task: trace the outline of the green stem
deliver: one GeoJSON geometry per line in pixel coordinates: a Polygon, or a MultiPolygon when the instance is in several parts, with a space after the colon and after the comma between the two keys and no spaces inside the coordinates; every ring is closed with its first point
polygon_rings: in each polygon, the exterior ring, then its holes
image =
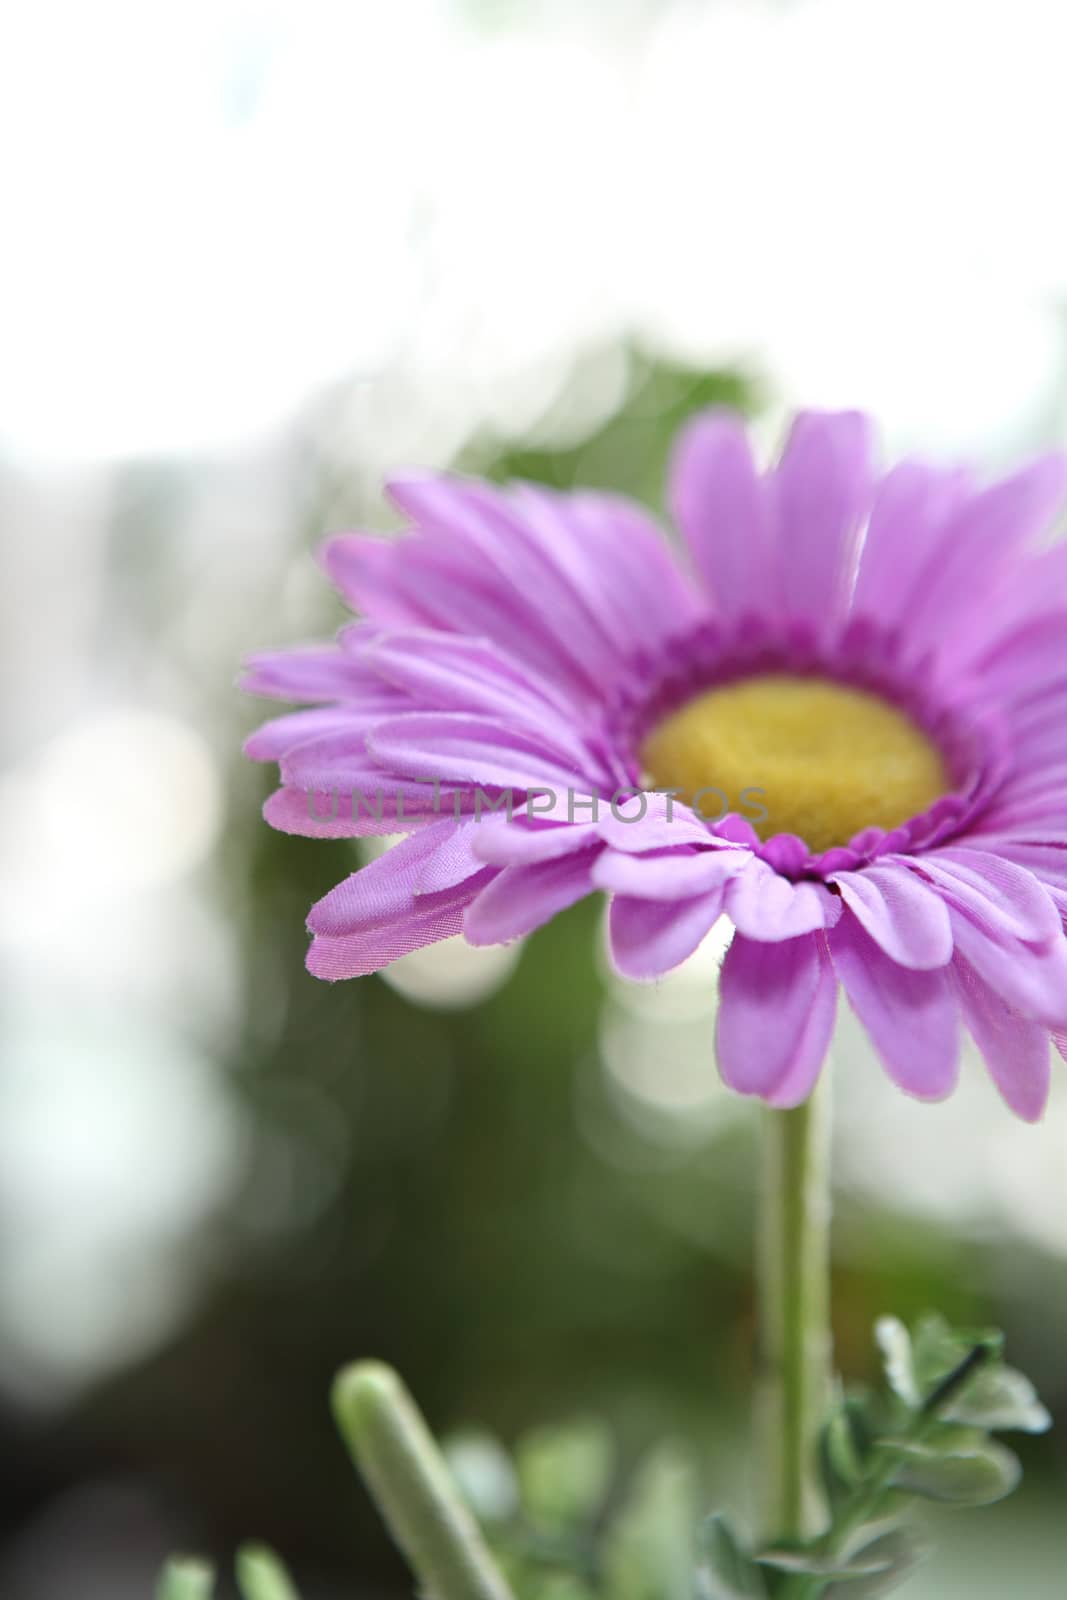
{"type": "Polygon", "coordinates": [[[829,1085],[825,1079],[805,1104],[790,1110],[765,1112],[765,1162],[759,1262],[761,1376],[757,1415],[757,1466],[764,1495],[764,1532],[771,1541],[811,1539],[825,1528],[826,1512],[817,1472],[817,1439],[830,1399],[831,1357],[829,1286],[829,1085]]]}
{"type": "Polygon", "coordinates": [[[513,1600],[510,1588],[491,1557],[472,1515],[460,1498],[446,1464],[412,1398],[396,1373],[383,1363],[369,1361],[356,1364],[339,1374],[332,1393],[335,1417],[349,1449],[399,1547],[406,1556],[423,1591],[435,1600],[513,1600]]]}

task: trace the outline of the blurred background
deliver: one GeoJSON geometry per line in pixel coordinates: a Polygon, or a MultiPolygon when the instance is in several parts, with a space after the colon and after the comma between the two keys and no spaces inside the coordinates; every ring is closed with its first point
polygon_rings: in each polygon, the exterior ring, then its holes
{"type": "MultiPolygon", "coordinates": [[[[354,846],[273,835],[258,818],[270,778],[242,762],[239,742],[264,714],[232,687],[245,653],[331,634],[344,618],[311,556],[326,532],[390,524],[379,490],[386,469],[434,465],[618,488],[660,505],[669,435],[701,403],[733,400],[771,440],[793,403],[867,405],[883,419],[886,446],[998,462],[1067,439],[1067,262],[1061,84],[1067,21],[1055,0],[652,0],[142,1],[17,0],[0,8],[0,520],[4,541],[4,1052],[0,1075],[0,1591],[5,1600],[145,1600],[166,1551],[193,1547],[221,1561],[249,1534],[283,1548],[309,1599],[408,1593],[406,1578],[348,1468],[325,1407],[329,1378],[346,1359],[373,1353],[399,1364],[439,1431],[481,1425],[509,1444],[536,1422],[601,1413],[626,1464],[667,1435],[696,1452],[703,1502],[747,1508],[755,1118],[718,1084],[712,1061],[715,949],[654,989],[620,987],[603,968],[598,907],[582,905],[517,949],[477,952],[443,945],[362,982],[327,987],[303,972],[307,906],[354,866],[354,846]]],[[[888,1088],[845,1018],[837,1039],[835,1311],[839,1363],[851,1378],[872,1373],[871,1321],[884,1310],[995,1322],[1059,1419],[1058,1432],[1023,1444],[1025,1488],[1004,1505],[944,1520],[937,1557],[901,1591],[912,1598],[1062,1594],[1067,1561],[1067,1086],[1062,1072],[1041,1127],[1014,1123],[972,1061],[954,1101],[922,1108],[888,1088]]]]}

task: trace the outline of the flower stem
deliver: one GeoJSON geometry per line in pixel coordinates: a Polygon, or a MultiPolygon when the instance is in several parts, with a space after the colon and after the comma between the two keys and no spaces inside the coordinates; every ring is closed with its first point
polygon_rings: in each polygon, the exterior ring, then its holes
{"type": "Polygon", "coordinates": [[[757,1401],[757,1466],[764,1498],[764,1533],[770,1541],[814,1538],[825,1526],[826,1512],[817,1472],[817,1440],[830,1400],[831,1360],[829,1277],[829,1084],[825,1078],[805,1103],[791,1110],[769,1110],[764,1113],[764,1166],[759,1260],[760,1380],[757,1401]]]}

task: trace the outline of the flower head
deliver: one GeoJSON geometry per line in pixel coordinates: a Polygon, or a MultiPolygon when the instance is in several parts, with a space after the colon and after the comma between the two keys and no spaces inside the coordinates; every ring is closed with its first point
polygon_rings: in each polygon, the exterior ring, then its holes
{"type": "Polygon", "coordinates": [[[445,475],[402,478],[389,491],[411,527],[397,539],[344,534],[325,545],[325,568],[360,617],[329,647],[257,657],[246,687],[311,706],[264,725],[246,747],[253,757],[280,762],[282,784],[264,810],[276,828],[321,837],[403,832],[406,838],[312,907],[309,970],[329,980],[366,974],[411,950],[461,932],[475,945],[516,939],[595,890],[608,894],[610,956],[623,976],[652,980],[687,958],[723,914],[736,929],[722,968],[716,1055],[727,1083],[779,1106],[802,1101],[818,1078],[842,988],[890,1075],[908,1094],[937,1100],[955,1087],[962,1027],[973,1035],[1004,1098],[1023,1118],[1039,1117],[1049,1089],[1049,1037],[1067,1046],[1067,548],[1040,545],[1067,493],[1067,462],[1049,456],[994,484],[911,461],[877,472],[868,421],[857,413],[799,415],[775,467],[761,473],[736,417],[718,411],[695,418],[678,440],[670,480],[671,508],[688,550],[677,552],[642,509],[607,494],[507,488],[445,475]]]}

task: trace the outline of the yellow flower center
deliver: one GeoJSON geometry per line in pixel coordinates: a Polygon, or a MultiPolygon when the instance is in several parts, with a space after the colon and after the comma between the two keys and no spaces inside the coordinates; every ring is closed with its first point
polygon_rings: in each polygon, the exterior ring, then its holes
{"type": "Polygon", "coordinates": [[[762,839],[783,832],[799,835],[815,853],[843,844],[868,826],[889,830],[924,811],[952,785],[937,747],[904,713],[873,693],[822,679],[768,673],[707,690],[669,715],[646,736],[639,755],[655,787],[680,790],[683,799],[712,821],[727,810],[747,816],[762,839]],[[766,819],[758,820],[759,808],[766,808],[766,819]]]}

